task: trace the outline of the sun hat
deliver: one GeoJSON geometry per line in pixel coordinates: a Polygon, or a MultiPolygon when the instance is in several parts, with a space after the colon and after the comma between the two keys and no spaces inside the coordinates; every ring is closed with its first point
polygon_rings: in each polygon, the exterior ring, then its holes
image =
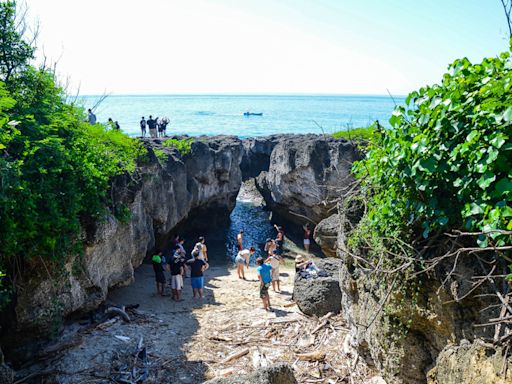
{"type": "Polygon", "coordinates": [[[305,257],[301,255],[297,255],[295,258],[295,262],[297,263],[301,263],[306,261],[306,258],[305,257]]]}

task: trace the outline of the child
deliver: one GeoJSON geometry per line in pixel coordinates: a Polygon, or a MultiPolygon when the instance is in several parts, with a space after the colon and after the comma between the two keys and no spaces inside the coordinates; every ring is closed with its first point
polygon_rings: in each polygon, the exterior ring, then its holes
{"type": "Polygon", "coordinates": [[[164,289],[165,281],[164,269],[162,259],[162,252],[157,253],[159,254],[153,256],[152,259],[153,268],[155,273],[155,277],[157,290],[157,294],[164,296],[164,289]]]}
{"type": "Polygon", "coordinates": [[[203,298],[203,294],[204,280],[203,272],[208,268],[207,262],[202,259],[199,252],[193,251],[194,259],[186,262],[190,265],[191,273],[191,283],[193,290],[193,296],[195,299],[196,295],[200,298],[203,298]]]}
{"type": "Polygon", "coordinates": [[[179,251],[176,251],[170,264],[171,280],[172,300],[178,301],[182,301],[181,298],[181,291],[183,287],[184,264],[181,258],[179,251]]]}
{"type": "Polygon", "coordinates": [[[283,262],[283,260],[278,254],[274,253],[270,257],[269,256],[265,262],[270,264],[272,268],[271,274],[273,291],[276,292],[276,284],[277,286],[277,292],[280,293],[279,265],[283,262]]]}
{"type": "Polygon", "coordinates": [[[248,269],[251,255],[255,253],[255,249],[254,247],[250,247],[250,249],[246,249],[239,251],[235,259],[236,265],[237,265],[237,269],[238,277],[245,280],[244,268],[244,264],[248,269]]]}
{"type": "Polygon", "coordinates": [[[263,258],[259,257],[256,261],[258,266],[257,268],[258,278],[260,282],[260,297],[262,300],[264,309],[267,311],[271,311],[269,296],[268,289],[272,280],[271,275],[272,266],[268,264],[265,264],[263,258]]]}

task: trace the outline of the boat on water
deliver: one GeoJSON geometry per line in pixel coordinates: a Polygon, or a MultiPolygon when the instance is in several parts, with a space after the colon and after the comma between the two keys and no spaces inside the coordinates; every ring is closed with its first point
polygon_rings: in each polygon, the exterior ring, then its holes
{"type": "Polygon", "coordinates": [[[261,116],[264,114],[262,113],[256,113],[248,112],[244,112],[244,114],[242,115],[247,116],[261,116]]]}

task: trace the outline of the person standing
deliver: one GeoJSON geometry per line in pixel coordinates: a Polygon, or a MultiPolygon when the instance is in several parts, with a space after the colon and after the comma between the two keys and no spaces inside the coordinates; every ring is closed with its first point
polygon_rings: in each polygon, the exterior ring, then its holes
{"type": "Polygon", "coordinates": [[[244,268],[244,264],[248,270],[250,261],[250,257],[255,253],[255,249],[254,247],[250,247],[250,249],[246,249],[239,251],[235,259],[236,265],[237,265],[237,269],[238,277],[245,280],[244,268]]]}
{"type": "Polygon", "coordinates": [[[242,251],[244,249],[243,246],[243,240],[244,232],[242,228],[239,233],[237,235],[237,243],[238,251],[242,251]]]}
{"type": "Polygon", "coordinates": [[[208,263],[205,261],[199,258],[199,252],[194,252],[194,259],[187,262],[189,264],[191,271],[191,283],[193,291],[193,295],[194,299],[197,295],[199,298],[203,298],[204,278],[203,272],[208,268],[208,263]]]}
{"type": "Polygon", "coordinates": [[[166,281],[164,273],[164,270],[162,256],[162,252],[157,253],[159,254],[153,256],[152,259],[152,263],[155,274],[155,278],[156,282],[157,292],[160,296],[164,296],[164,286],[166,281]]]}
{"type": "Polygon", "coordinates": [[[274,253],[275,248],[276,250],[276,245],[275,240],[271,239],[272,238],[267,238],[265,243],[264,250],[267,254],[267,256],[272,256],[274,253]]]}
{"type": "Polygon", "coordinates": [[[171,281],[172,300],[178,301],[182,301],[181,298],[181,291],[183,287],[184,264],[182,260],[178,248],[174,254],[172,259],[170,263],[171,281]]]}
{"type": "Polygon", "coordinates": [[[284,231],[282,226],[280,226],[274,225],[274,226],[277,231],[277,235],[275,241],[276,245],[276,249],[275,253],[282,254],[283,250],[284,236],[284,231]]]}
{"type": "Polygon", "coordinates": [[[152,116],[153,115],[150,115],[148,120],[147,121],[147,125],[149,129],[151,139],[157,137],[157,130],[156,132],[157,124],[157,120],[153,119],[152,116]]]}
{"type": "Polygon", "coordinates": [[[205,238],[202,236],[200,236],[194,248],[198,251],[198,255],[199,259],[203,260],[207,262],[208,260],[207,247],[205,243],[205,238]]]}
{"type": "Polygon", "coordinates": [[[279,269],[280,265],[283,261],[282,257],[275,253],[273,253],[265,262],[270,264],[272,268],[271,275],[271,280],[273,291],[276,292],[280,293],[280,286],[279,269]],[[276,285],[277,287],[277,292],[276,289],[276,285]]]}
{"type": "Polygon", "coordinates": [[[88,109],[88,122],[91,126],[92,125],[96,124],[97,118],[96,120],[96,115],[93,113],[91,109],[88,109]]]}
{"type": "Polygon", "coordinates": [[[309,253],[310,242],[311,230],[309,224],[310,223],[306,223],[303,228],[304,232],[303,241],[305,250],[309,253]]]}
{"type": "Polygon", "coordinates": [[[142,118],[140,122],[140,126],[141,132],[142,137],[145,137],[146,133],[146,121],[143,115],[142,118]]]}
{"type": "Polygon", "coordinates": [[[108,121],[108,123],[107,123],[110,128],[110,129],[114,129],[116,128],[115,125],[114,120],[113,122],[112,118],[109,118],[108,121]]]}
{"type": "Polygon", "coordinates": [[[262,300],[264,309],[267,311],[271,311],[271,309],[268,289],[272,280],[271,276],[271,272],[272,268],[270,264],[265,264],[263,258],[258,257],[256,261],[258,266],[257,268],[258,278],[260,282],[260,290],[259,288],[260,297],[262,300]]]}
{"type": "Polygon", "coordinates": [[[115,125],[114,126],[116,130],[120,130],[120,126],[118,122],[119,121],[115,121],[115,125]]]}

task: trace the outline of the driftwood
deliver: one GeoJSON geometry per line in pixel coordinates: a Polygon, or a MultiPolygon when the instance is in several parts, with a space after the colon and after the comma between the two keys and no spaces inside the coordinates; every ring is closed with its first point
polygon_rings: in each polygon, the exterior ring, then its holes
{"type": "Polygon", "coordinates": [[[129,323],[131,320],[129,316],[123,309],[115,307],[110,307],[105,310],[105,314],[109,315],[113,315],[121,317],[123,320],[129,323]]]}
{"type": "Polygon", "coordinates": [[[40,352],[37,355],[40,360],[44,360],[67,349],[74,347],[82,343],[82,338],[80,336],[70,339],[72,340],[68,340],[55,344],[51,345],[47,347],[40,352]]]}
{"type": "Polygon", "coordinates": [[[308,353],[296,354],[296,355],[299,360],[308,361],[322,361],[325,359],[326,353],[321,351],[314,351],[308,353]]]}
{"type": "Polygon", "coordinates": [[[237,352],[235,352],[227,356],[222,362],[224,364],[225,364],[231,361],[239,358],[249,353],[249,348],[245,348],[237,352]]]}

